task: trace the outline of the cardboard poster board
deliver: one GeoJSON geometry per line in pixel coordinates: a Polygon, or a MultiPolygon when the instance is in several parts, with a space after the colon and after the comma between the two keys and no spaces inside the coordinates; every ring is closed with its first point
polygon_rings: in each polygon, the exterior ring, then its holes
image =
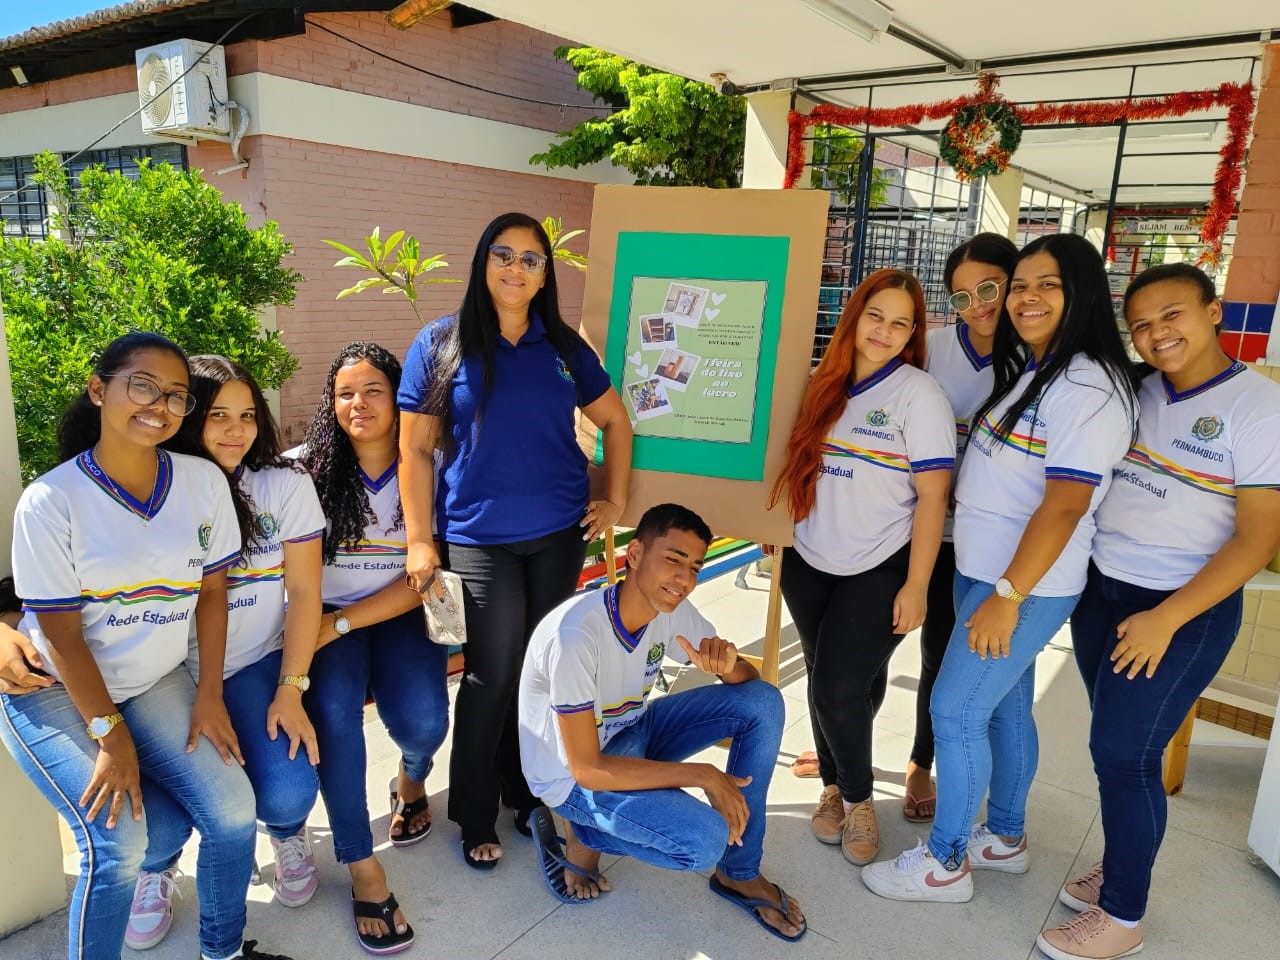
{"type": "Polygon", "coordinates": [[[661,502],[678,501],[699,513],[718,535],[790,545],[793,528],[784,504],[766,511],[767,497],[784,463],[786,443],[809,376],[829,197],[821,191],[728,190],[600,185],[595,192],[583,313],[583,333],[601,356],[631,418],[635,434],[630,499],[620,523],[633,526],[648,507],[661,502]]]}

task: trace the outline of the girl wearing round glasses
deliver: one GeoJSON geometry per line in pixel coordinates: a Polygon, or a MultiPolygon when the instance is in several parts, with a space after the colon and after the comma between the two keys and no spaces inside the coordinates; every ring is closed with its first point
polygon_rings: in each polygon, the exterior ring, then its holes
{"type": "Polygon", "coordinates": [[[845,858],[857,866],[871,861],[879,848],[879,830],[873,802],[872,736],[874,719],[885,695],[888,661],[903,636],[920,625],[925,616],[927,589],[942,535],[955,451],[954,417],[943,390],[921,369],[925,358],[924,300],[919,281],[900,270],[880,270],[870,275],[849,297],[826,353],[813,374],[788,445],[787,461],[771,496],[774,502],[786,493],[795,522],[794,546],[785,549],[780,586],[800,636],[808,675],[808,700],[823,789],[810,821],[819,842],[841,845],[845,858]]]}
{"type": "Polygon", "coordinates": [[[1124,293],[1125,314],[1134,347],[1151,370],[1141,383],[1138,439],[1115,471],[1115,482],[1099,509],[1088,581],[1071,621],[1073,650],[1092,705],[1090,748],[1098,777],[1104,842],[1103,862],[1064,886],[1058,899],[1081,914],[1039,935],[1038,948],[1057,960],[1125,957],[1141,948],[1152,870],[1166,827],[1167,803],[1161,776],[1163,748],[1229,654],[1241,621],[1243,585],[1280,549],[1280,387],[1224,353],[1217,337],[1223,311],[1211,279],[1188,263],[1154,265],[1137,277],[1124,293]]]}
{"type": "MultiPolygon", "coordinates": [[[[994,385],[992,351],[996,328],[1004,308],[1005,294],[1018,250],[1008,238],[994,233],[980,233],[953,249],[944,267],[944,282],[950,293],[949,300],[961,322],[929,331],[926,370],[945,392],[955,414],[957,470],[968,438],[970,418],[994,385]]],[[[955,572],[955,554],[952,539],[954,516],[949,509],[942,542],[929,584],[928,609],[921,633],[921,666],[916,698],[916,730],[906,774],[903,814],[908,821],[920,823],[933,820],[936,802],[931,776],[935,749],[929,708],[932,691],[954,624],[953,584],[955,572]]]]}
{"type": "Polygon", "coordinates": [[[1011,322],[998,323],[994,344],[995,388],[976,411],[956,490],[956,623],[932,694],[931,713],[937,748],[938,806],[928,842],[863,870],[863,882],[877,895],[899,900],[964,902],[974,895],[970,870],[982,869],[1021,874],[1029,868],[1024,811],[1039,757],[1032,707],[1035,657],[1067,620],[1084,586],[1096,509],[1132,439],[1137,412],[1128,362],[1113,311],[1105,268],[1097,251],[1082,237],[1063,234],[1042,237],[1021,250],[1010,281],[1006,309],[1011,322]],[[988,794],[985,824],[973,822],[984,796],[988,794]]]}
{"type": "MultiPolygon", "coordinates": [[[[248,372],[224,356],[192,356],[190,395],[195,402],[172,446],[213,460],[224,471],[235,503],[241,551],[228,573],[228,634],[223,670],[223,698],[239,741],[256,799],[258,818],[265,826],[275,853],[274,890],[281,905],[297,908],[310,901],[319,884],[304,824],[317,796],[315,731],[301,703],[320,621],[321,538],[325,522],[313,483],[303,468],[282,457],[276,424],[260,388],[248,372]]],[[[171,926],[176,864],[191,831],[192,821],[179,809],[151,823],[147,858],[136,888],[125,942],[136,950],[159,944],[171,926]]],[[[203,667],[193,639],[186,665],[198,682],[203,667]]]]}
{"type": "Polygon", "coordinates": [[[17,591],[26,598],[23,628],[55,683],[22,696],[0,695],[0,737],[24,771],[67,821],[83,859],[69,914],[69,958],[119,960],[131,904],[154,816],[175,805],[201,832],[198,875],[201,955],[209,960],[266,958],[253,941],[244,941],[245,900],[255,847],[255,805],[238,740],[223,703],[222,668],[227,630],[227,570],[241,553],[235,510],[225,477],[211,462],[160,450],[193,407],[187,361],[179,347],[156,333],[130,333],[110,343],[100,357],[84,391],[67,410],[58,429],[61,464],[26,487],[15,513],[13,555],[17,591]],[[204,671],[198,688],[184,665],[193,624],[204,671]],[[143,806],[162,793],[171,803],[143,806]]]}
{"type": "Polygon", "coordinates": [[[458,314],[429,323],[410,348],[398,400],[402,415],[400,476],[408,541],[408,575],[420,587],[443,565],[462,577],[467,625],[466,674],[457,698],[450,771],[449,817],[460,825],[464,862],[475,868],[493,868],[503,853],[495,826],[500,799],[515,809],[516,829],[528,835],[528,815],[537,804],[521,772],[515,720],[517,686],[525,648],[535,625],[575,590],[589,542],[618,520],[628,489],[632,431],[625,409],[593,351],[561,317],[550,245],[540,223],[524,214],[508,213],[493,219],[479,239],[458,314]],[[587,462],[575,438],[575,413],[579,409],[602,433],[606,475],[604,499],[589,501],[587,462]],[[438,445],[444,453],[435,502],[433,452],[438,445]],[[439,525],[439,551],[432,537],[433,512],[439,525]]]}

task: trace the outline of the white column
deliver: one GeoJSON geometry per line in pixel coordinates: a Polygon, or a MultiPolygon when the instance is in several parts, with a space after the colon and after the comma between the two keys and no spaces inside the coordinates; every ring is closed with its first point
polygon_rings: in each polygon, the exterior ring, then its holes
{"type": "MultiPolygon", "coordinates": [[[[0,887],[6,891],[0,902],[0,938],[64,906],[66,899],[66,886],[62,866],[62,848],[55,811],[18,768],[7,751],[0,748],[0,887]]],[[[0,570],[6,575],[11,572],[12,517],[21,490],[15,417],[6,340],[4,336],[3,311],[0,306],[0,548],[0,570]]]]}
{"type": "Polygon", "coordinates": [[[770,91],[748,95],[744,155],[743,188],[778,189],[783,187],[787,161],[788,127],[787,119],[791,108],[791,91],[770,91]]]}
{"type": "Polygon", "coordinates": [[[1024,178],[1021,170],[1009,166],[1001,175],[985,178],[981,214],[981,231],[997,233],[1016,241],[1024,178]]]}

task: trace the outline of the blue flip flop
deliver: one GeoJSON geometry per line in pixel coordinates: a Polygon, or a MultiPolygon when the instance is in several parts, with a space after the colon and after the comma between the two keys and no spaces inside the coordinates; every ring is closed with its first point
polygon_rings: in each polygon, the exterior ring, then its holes
{"type": "Polygon", "coordinates": [[[564,839],[557,835],[551,811],[543,805],[534,809],[530,816],[532,835],[544,878],[551,893],[563,903],[572,904],[588,903],[598,898],[579,898],[568,892],[564,876],[565,869],[596,882],[601,881],[601,874],[578,866],[568,861],[564,853],[564,839]]]}
{"type": "Polygon", "coordinates": [[[801,939],[807,931],[807,920],[802,922],[800,931],[795,936],[788,936],[766,922],[758,911],[759,907],[777,910],[785,916],[790,899],[778,884],[773,885],[780,899],[776,902],[761,898],[751,898],[737,892],[726,886],[713,874],[710,878],[709,885],[712,892],[750,913],[759,925],[774,936],[789,942],[795,942],[801,939]]]}

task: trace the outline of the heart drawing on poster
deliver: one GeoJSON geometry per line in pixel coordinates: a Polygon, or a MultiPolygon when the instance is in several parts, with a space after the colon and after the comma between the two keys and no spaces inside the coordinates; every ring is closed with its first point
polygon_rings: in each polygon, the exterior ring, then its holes
{"type": "Polygon", "coordinates": [[[718,308],[726,298],[728,294],[720,293],[712,293],[710,296],[711,302],[718,308]]]}
{"type": "Polygon", "coordinates": [[[636,374],[641,378],[647,378],[649,375],[649,368],[647,364],[636,367],[635,370],[636,374]]]}
{"type": "Polygon", "coordinates": [[[639,364],[642,359],[642,355],[639,351],[633,354],[628,356],[628,361],[633,364],[639,364]]]}
{"type": "Polygon", "coordinates": [[[704,309],[703,314],[704,319],[713,320],[718,316],[720,310],[715,308],[708,307],[704,309]]]}

